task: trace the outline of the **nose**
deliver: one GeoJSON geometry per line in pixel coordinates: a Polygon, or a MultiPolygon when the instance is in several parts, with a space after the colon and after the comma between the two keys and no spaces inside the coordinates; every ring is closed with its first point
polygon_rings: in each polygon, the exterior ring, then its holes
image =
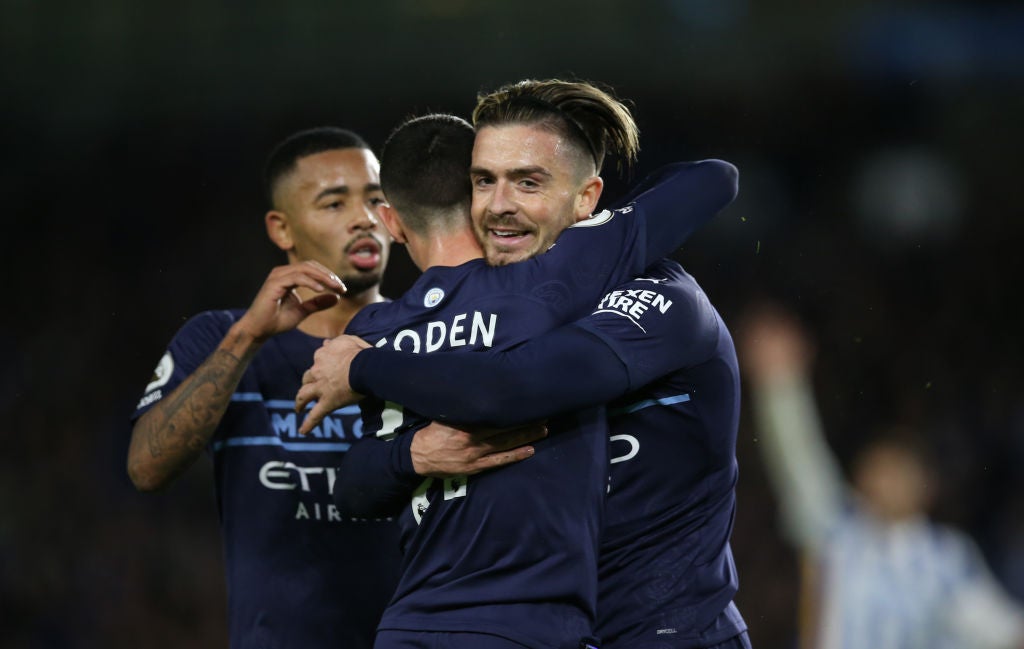
{"type": "Polygon", "coordinates": [[[372,231],[377,228],[379,220],[376,213],[375,208],[368,204],[364,204],[363,206],[349,223],[348,230],[353,233],[357,231],[372,231]]]}
{"type": "Polygon", "coordinates": [[[500,180],[496,182],[494,189],[489,197],[487,208],[490,213],[497,215],[510,214],[516,211],[517,207],[512,194],[512,187],[510,183],[500,180]]]}

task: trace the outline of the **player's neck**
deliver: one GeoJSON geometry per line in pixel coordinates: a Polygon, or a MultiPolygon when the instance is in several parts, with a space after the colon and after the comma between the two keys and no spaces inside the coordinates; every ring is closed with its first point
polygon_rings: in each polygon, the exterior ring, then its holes
{"type": "Polygon", "coordinates": [[[309,315],[297,328],[308,335],[324,338],[332,338],[342,334],[351,320],[358,311],[368,304],[384,300],[380,294],[378,285],[356,294],[343,296],[335,306],[309,315]]]}
{"type": "Polygon", "coordinates": [[[474,259],[483,258],[483,252],[478,242],[471,230],[467,229],[454,233],[440,233],[421,238],[411,239],[407,242],[408,251],[411,259],[422,271],[435,266],[452,267],[460,265],[474,259]]]}

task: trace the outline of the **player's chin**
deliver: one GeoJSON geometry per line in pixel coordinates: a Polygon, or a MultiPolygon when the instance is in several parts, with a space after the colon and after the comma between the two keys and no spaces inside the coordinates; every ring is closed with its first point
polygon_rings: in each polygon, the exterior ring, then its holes
{"type": "Polygon", "coordinates": [[[496,242],[492,239],[487,243],[486,255],[488,264],[495,266],[505,265],[525,260],[533,256],[538,252],[536,242],[532,237],[522,238],[514,243],[496,242]]]}
{"type": "Polygon", "coordinates": [[[347,295],[356,295],[379,285],[382,279],[382,275],[380,267],[370,270],[352,269],[341,278],[347,288],[347,295]]]}

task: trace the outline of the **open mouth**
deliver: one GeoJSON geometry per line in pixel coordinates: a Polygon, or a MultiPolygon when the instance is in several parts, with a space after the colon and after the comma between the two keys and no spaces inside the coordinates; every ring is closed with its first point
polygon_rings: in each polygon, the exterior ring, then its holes
{"type": "Polygon", "coordinates": [[[373,270],[380,264],[381,252],[381,245],[373,237],[363,237],[349,245],[346,251],[350,263],[356,268],[360,270],[373,270]]]}
{"type": "Polygon", "coordinates": [[[505,228],[488,228],[487,231],[489,237],[499,246],[516,246],[527,240],[532,234],[529,230],[525,230],[505,228]]]}

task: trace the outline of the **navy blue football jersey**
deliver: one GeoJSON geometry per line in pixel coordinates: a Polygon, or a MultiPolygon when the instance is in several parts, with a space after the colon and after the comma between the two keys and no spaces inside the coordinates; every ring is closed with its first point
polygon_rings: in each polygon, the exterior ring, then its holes
{"type": "MultiPolygon", "coordinates": [[[[531,647],[573,647],[592,631],[596,598],[597,543],[607,472],[607,431],[603,409],[592,409],[549,420],[550,438],[539,443],[545,452],[543,457],[477,476],[423,481],[399,516],[404,556],[399,586],[381,621],[380,629],[403,631],[473,632],[501,636],[531,647]]],[[[455,267],[430,267],[400,300],[367,307],[352,320],[347,331],[378,346],[415,354],[474,352],[508,349],[540,333],[581,316],[600,295],[645,264],[645,219],[607,211],[568,229],[546,253],[517,264],[491,268],[480,258],[455,267]]],[[[384,439],[420,428],[428,421],[400,406],[370,398],[362,402],[365,427],[384,439]]]]}
{"type": "Polygon", "coordinates": [[[715,645],[747,629],[732,600],[739,584],[729,542],[735,513],[735,486],[738,474],[735,452],[740,406],[740,382],[734,345],[728,329],[698,284],[676,262],[664,261],[604,297],[593,314],[577,324],[603,340],[617,354],[636,389],[609,404],[610,472],[605,524],[601,540],[598,632],[606,647],[662,646],[677,649],[715,645]]]}
{"type": "MultiPolygon", "coordinates": [[[[340,514],[331,496],[343,455],[363,431],[357,406],[332,412],[308,437],[299,436],[294,402],[303,374],[323,340],[295,330],[274,336],[262,346],[247,369],[207,450],[213,461],[217,505],[222,529],[228,593],[229,634],[232,647],[371,647],[377,622],[397,583],[400,560],[397,524],[392,520],[354,519],[340,514]]],[[[172,340],[132,418],[138,418],[156,402],[168,395],[206,360],[244,310],[203,312],[188,321],[172,340]]]]}
{"type": "MultiPolygon", "coordinates": [[[[381,623],[382,630],[474,631],[499,635],[532,647],[572,646],[592,629],[596,586],[596,534],[606,482],[606,432],[602,413],[587,409],[549,421],[550,438],[538,443],[538,455],[526,462],[467,479],[424,482],[400,513],[406,554],[400,586],[381,623]]],[[[736,191],[736,168],[720,161],[674,164],[651,178],[633,202],[568,229],[548,252],[525,262],[495,269],[478,260],[456,268],[431,268],[402,299],[390,305],[369,307],[353,320],[348,331],[380,347],[426,358],[434,352],[509,350],[552,328],[586,314],[601,295],[680,245],[693,231],[733,199],[736,191]]],[[[397,452],[361,452],[378,444],[362,443],[345,462],[358,464],[339,481],[338,502],[362,505],[377,494],[401,494],[391,479],[409,469],[407,444],[387,445],[397,452]]],[[[369,399],[364,405],[365,427],[387,437],[417,429],[426,419],[398,405],[369,399]]],[[[454,398],[460,382],[451,383],[454,398]]]]}
{"type": "MultiPolygon", "coordinates": [[[[729,543],[735,507],[734,487],[737,477],[735,450],[739,414],[740,388],[735,352],[729,331],[697,283],[677,263],[664,260],[606,294],[589,316],[503,353],[456,357],[412,358],[376,349],[358,354],[352,365],[351,379],[355,388],[409,404],[432,418],[480,425],[509,426],[610,400],[610,475],[600,550],[597,631],[605,648],[662,647],[674,649],[711,646],[745,631],[745,623],[732,602],[738,583],[729,543]]],[[[543,456],[544,448],[539,444],[531,463],[543,456]]]]}

